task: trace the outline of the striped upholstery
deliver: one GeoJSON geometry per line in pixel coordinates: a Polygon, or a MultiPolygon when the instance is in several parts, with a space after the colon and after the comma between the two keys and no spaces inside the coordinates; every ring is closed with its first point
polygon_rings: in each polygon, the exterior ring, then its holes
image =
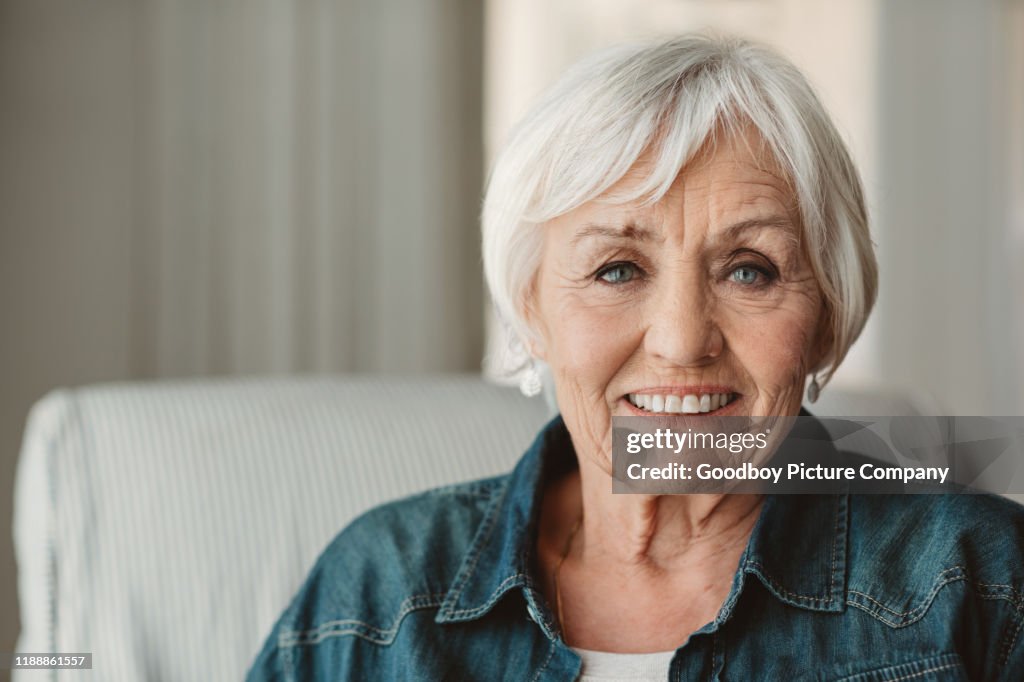
{"type": "Polygon", "coordinates": [[[93,673],[30,671],[15,680],[239,680],[276,619],[327,542],[358,513],[379,502],[440,484],[508,471],[549,415],[542,399],[523,399],[516,390],[492,386],[475,376],[388,378],[356,376],[206,380],[110,385],[54,391],[36,405],[30,416],[16,481],[15,535],[23,628],[17,651],[94,652],[93,673]]]}

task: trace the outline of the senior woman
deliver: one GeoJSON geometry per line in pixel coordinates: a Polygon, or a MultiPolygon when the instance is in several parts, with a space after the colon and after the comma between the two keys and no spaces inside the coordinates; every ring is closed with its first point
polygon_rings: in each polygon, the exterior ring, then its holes
{"type": "Polygon", "coordinates": [[[494,303],[530,356],[523,390],[537,391],[536,364],[550,366],[560,415],[547,425],[510,475],[435,490],[371,510],[336,537],[276,626],[250,672],[250,679],[596,680],[601,679],[1024,679],[1024,518],[1016,504],[986,496],[612,495],[612,416],[684,413],[751,416],[798,415],[806,381],[812,402],[860,333],[876,294],[876,269],[860,182],[843,143],[812,90],[794,67],[774,52],[743,41],[689,36],[602,52],[572,68],[515,130],[492,169],[483,215],[485,269],[494,303]]]}

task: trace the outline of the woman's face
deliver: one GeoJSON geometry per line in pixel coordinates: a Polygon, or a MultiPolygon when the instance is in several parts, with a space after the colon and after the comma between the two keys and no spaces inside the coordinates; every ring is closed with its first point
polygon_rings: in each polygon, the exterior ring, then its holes
{"type": "MultiPolygon", "coordinates": [[[[824,327],[822,298],[801,244],[795,198],[777,165],[760,150],[757,134],[721,142],[716,152],[688,166],[658,203],[643,207],[638,203],[614,204],[599,198],[549,222],[544,228],[543,251],[527,317],[541,339],[532,351],[551,365],[559,407],[578,449],[588,450],[608,468],[611,416],[700,411],[720,415],[795,415],[799,412],[805,376],[818,359],[824,327]]],[[[647,160],[643,158],[610,192],[622,192],[645,177],[647,160]]]]}

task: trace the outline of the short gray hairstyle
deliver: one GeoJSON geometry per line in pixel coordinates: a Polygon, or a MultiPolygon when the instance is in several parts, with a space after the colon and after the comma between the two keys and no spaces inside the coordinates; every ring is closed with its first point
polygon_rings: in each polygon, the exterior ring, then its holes
{"type": "Polygon", "coordinates": [[[877,269],[860,178],[841,137],[807,80],[791,62],[769,48],[738,38],[691,35],[653,42],[613,47],[597,53],[570,68],[513,130],[492,167],[482,211],[484,273],[499,317],[511,331],[521,368],[532,333],[525,319],[526,298],[538,268],[544,223],[600,196],[622,178],[646,150],[654,154],[653,171],[631,196],[616,196],[615,200],[658,202],[687,163],[715,137],[717,128],[733,131],[751,123],[788,178],[796,194],[804,246],[827,309],[829,338],[826,354],[813,371],[823,373],[818,382],[823,386],[831,377],[862,330],[877,295],[877,269]]]}

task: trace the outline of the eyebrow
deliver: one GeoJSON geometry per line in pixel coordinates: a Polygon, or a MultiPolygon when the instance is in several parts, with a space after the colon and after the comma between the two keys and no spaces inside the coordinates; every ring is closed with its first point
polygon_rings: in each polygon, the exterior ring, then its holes
{"type": "MultiPolygon", "coordinates": [[[[571,245],[575,247],[583,239],[596,236],[624,240],[628,240],[644,242],[664,240],[652,231],[638,226],[631,222],[619,227],[604,224],[590,223],[579,229],[570,241],[571,245]]],[[[758,229],[780,229],[791,233],[797,237],[796,228],[791,218],[783,215],[770,215],[772,216],[746,219],[732,224],[720,231],[715,237],[716,241],[728,238],[734,238],[745,232],[758,229]]]]}
{"type": "Polygon", "coordinates": [[[752,218],[733,223],[719,232],[715,237],[715,241],[722,241],[732,238],[736,238],[746,232],[764,229],[777,229],[788,233],[793,239],[799,239],[799,234],[792,219],[787,216],[778,214],[765,217],[752,218]]]}
{"type": "Polygon", "coordinates": [[[773,216],[753,218],[740,221],[729,226],[721,232],[733,236],[755,229],[773,228],[778,229],[783,229],[789,231],[795,231],[795,227],[791,218],[783,215],[771,215],[773,216]]]}
{"type": "Polygon", "coordinates": [[[608,225],[591,223],[580,228],[573,237],[570,243],[575,247],[579,242],[588,237],[600,236],[622,240],[645,241],[660,241],[653,231],[638,226],[631,222],[619,227],[608,225]]]}

